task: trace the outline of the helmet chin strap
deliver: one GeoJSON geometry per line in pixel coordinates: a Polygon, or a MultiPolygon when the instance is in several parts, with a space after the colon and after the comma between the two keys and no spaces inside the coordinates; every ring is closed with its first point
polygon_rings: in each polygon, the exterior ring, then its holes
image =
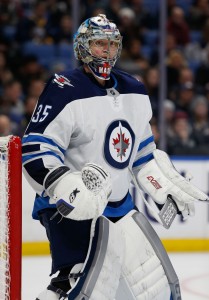
{"type": "Polygon", "coordinates": [[[104,80],[108,80],[110,79],[110,75],[112,67],[107,61],[99,64],[92,61],[93,62],[88,63],[88,65],[91,71],[92,71],[94,75],[100,79],[104,80]]]}

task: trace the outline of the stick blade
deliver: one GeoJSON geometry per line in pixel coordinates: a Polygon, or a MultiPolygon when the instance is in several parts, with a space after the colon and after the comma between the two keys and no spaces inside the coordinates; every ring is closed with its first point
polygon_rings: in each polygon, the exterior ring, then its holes
{"type": "Polygon", "coordinates": [[[178,209],[174,201],[171,197],[168,196],[168,198],[164,205],[163,206],[159,213],[159,216],[162,222],[163,226],[167,229],[169,229],[175,218],[178,212],[178,209]]]}

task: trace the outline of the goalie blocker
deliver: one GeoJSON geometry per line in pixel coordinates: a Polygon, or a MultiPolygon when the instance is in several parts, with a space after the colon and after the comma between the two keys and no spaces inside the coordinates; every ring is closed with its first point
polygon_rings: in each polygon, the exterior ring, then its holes
{"type": "Polygon", "coordinates": [[[164,205],[163,210],[159,214],[155,216],[158,221],[160,216],[160,218],[163,224],[168,229],[178,210],[180,211],[184,219],[195,214],[194,201],[198,200],[201,201],[205,201],[208,203],[209,199],[208,196],[193,185],[177,172],[169,158],[167,154],[163,151],[157,149],[153,151],[154,159],[147,163],[138,173],[136,177],[137,182],[136,184],[150,196],[156,203],[160,205],[164,205]],[[165,221],[166,216],[168,216],[170,212],[171,216],[165,221]]]}

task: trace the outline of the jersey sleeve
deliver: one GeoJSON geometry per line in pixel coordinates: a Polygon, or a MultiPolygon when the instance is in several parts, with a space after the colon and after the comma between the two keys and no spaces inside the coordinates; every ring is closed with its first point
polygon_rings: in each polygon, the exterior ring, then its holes
{"type": "Polygon", "coordinates": [[[132,168],[135,175],[136,175],[141,168],[148,162],[154,158],[153,156],[153,152],[156,148],[156,145],[154,141],[154,137],[152,132],[151,127],[149,122],[152,116],[152,111],[150,102],[149,98],[148,98],[146,110],[146,121],[147,125],[145,127],[141,141],[138,147],[137,154],[136,154],[132,168]]]}
{"type": "Polygon", "coordinates": [[[70,142],[70,140],[73,130],[73,115],[70,107],[69,90],[70,87],[66,86],[62,88],[55,82],[54,78],[51,78],[45,88],[39,99],[28,127],[22,140],[22,150],[23,156],[22,160],[23,164],[23,171],[27,179],[38,195],[44,195],[44,180],[49,172],[65,165],[65,152],[70,142]]]}

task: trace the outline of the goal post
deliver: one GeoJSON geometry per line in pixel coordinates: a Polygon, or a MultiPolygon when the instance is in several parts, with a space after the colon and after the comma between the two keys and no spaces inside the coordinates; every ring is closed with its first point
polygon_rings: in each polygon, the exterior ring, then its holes
{"type": "Polygon", "coordinates": [[[22,235],[22,174],[21,151],[21,139],[16,136],[9,136],[5,137],[0,137],[0,300],[21,300],[21,279],[22,235]]]}

